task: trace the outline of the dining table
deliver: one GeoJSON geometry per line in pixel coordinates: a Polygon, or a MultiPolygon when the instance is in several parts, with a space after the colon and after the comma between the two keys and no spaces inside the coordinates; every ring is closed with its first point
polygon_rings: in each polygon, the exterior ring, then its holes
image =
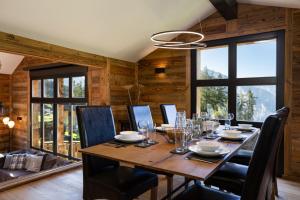
{"type": "Polygon", "coordinates": [[[139,147],[133,144],[115,145],[109,142],[78,150],[83,154],[95,156],[117,161],[151,170],[183,176],[189,179],[204,180],[208,179],[213,174],[241,148],[247,142],[259,134],[260,129],[254,128],[250,131],[246,132],[242,132],[244,139],[240,141],[223,140],[218,136],[214,141],[218,142],[229,150],[229,153],[213,162],[208,161],[205,159],[187,159],[192,152],[188,152],[182,155],[171,152],[175,149],[175,145],[167,142],[166,138],[160,133],[149,133],[151,139],[157,141],[157,144],[144,148],[139,147]]]}

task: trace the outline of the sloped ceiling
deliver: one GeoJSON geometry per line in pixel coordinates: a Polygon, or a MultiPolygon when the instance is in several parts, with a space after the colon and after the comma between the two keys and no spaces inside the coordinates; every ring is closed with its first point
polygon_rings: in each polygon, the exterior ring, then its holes
{"type": "MultiPolygon", "coordinates": [[[[213,13],[215,10],[208,0],[25,0],[0,0],[0,31],[11,33],[34,39],[66,47],[101,55],[136,62],[155,49],[149,39],[153,33],[167,30],[186,29],[213,13]]],[[[265,5],[293,7],[300,8],[300,0],[241,0],[238,2],[247,3],[255,3],[265,5]]]]}
{"type": "Polygon", "coordinates": [[[17,67],[18,67],[22,60],[23,60],[24,56],[11,54],[10,53],[6,53],[0,52],[0,74],[12,74],[17,67]]]}
{"type": "Polygon", "coordinates": [[[185,29],[191,26],[202,18],[207,16],[214,12],[214,9],[208,0],[41,0],[0,0],[0,31],[11,33],[50,43],[59,45],[105,56],[131,61],[136,61],[146,55],[153,50],[149,38],[153,33],[165,30],[180,29],[185,29]]]}

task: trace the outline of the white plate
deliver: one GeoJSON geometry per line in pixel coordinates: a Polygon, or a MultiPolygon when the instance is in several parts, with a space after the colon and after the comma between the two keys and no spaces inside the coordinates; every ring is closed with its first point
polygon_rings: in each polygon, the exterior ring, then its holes
{"type": "Polygon", "coordinates": [[[123,142],[132,143],[141,141],[145,139],[145,136],[141,135],[137,135],[136,138],[129,138],[131,139],[127,138],[122,138],[122,135],[115,135],[114,139],[115,137],[115,139],[120,141],[123,142]]]}
{"type": "Polygon", "coordinates": [[[215,151],[204,151],[196,145],[191,145],[190,147],[189,145],[189,150],[201,156],[212,157],[222,156],[227,154],[231,151],[229,149],[222,147],[215,151]]]}
{"type": "Polygon", "coordinates": [[[246,138],[246,136],[242,135],[243,134],[236,136],[228,135],[224,133],[219,133],[218,135],[222,138],[232,140],[240,140],[246,138]]]}

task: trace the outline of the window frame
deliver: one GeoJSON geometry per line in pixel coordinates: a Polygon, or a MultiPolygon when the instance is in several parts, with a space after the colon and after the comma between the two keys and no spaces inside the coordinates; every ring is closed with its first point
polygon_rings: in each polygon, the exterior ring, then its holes
{"type": "MultiPolygon", "coordinates": [[[[57,122],[58,118],[58,104],[70,105],[79,104],[88,104],[88,75],[87,77],[88,68],[86,67],[68,64],[56,64],[52,65],[48,65],[46,67],[30,70],[30,148],[43,151],[52,154],[70,159],[77,160],[81,160],[72,156],[72,149],[73,143],[71,134],[70,141],[70,149],[67,155],[62,154],[57,152],[57,142],[58,134],[57,130],[58,126],[57,122]],[[43,104],[53,104],[53,151],[49,151],[44,149],[44,114],[43,116],[44,111],[43,104]],[[38,148],[32,146],[33,137],[32,132],[32,104],[40,104],[40,116],[41,116],[39,137],[41,141],[40,147],[38,148]],[[72,77],[81,77],[83,76],[85,77],[85,98],[72,97],[72,77]],[[57,85],[58,78],[69,78],[69,93],[68,97],[58,97],[57,85]],[[44,97],[44,79],[54,79],[53,90],[53,98],[44,97]],[[41,86],[41,97],[32,97],[32,84],[33,80],[40,80],[41,86]]],[[[71,128],[73,125],[72,118],[69,125],[71,128]]]]}
{"type": "Polygon", "coordinates": [[[256,34],[215,40],[207,41],[206,43],[208,47],[215,47],[224,45],[228,45],[228,79],[217,79],[201,80],[197,80],[197,50],[191,50],[191,113],[196,113],[197,95],[197,87],[212,86],[228,86],[228,112],[234,113],[235,117],[231,124],[236,125],[239,123],[251,123],[255,125],[253,126],[260,127],[263,122],[242,121],[236,121],[236,92],[237,86],[267,85],[276,85],[276,109],[281,108],[284,104],[284,63],[285,41],[285,31],[283,30],[276,31],[256,34]],[[276,39],[276,77],[265,77],[237,78],[237,43],[251,42],[264,40],[268,40],[270,39],[276,39]]]}

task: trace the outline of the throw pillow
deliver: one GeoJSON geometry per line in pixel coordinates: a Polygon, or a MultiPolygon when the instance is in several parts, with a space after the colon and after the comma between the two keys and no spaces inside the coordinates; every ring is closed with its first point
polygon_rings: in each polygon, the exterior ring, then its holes
{"type": "Polygon", "coordinates": [[[3,167],[4,169],[8,169],[12,158],[12,155],[7,154],[5,157],[5,159],[3,167]]]}
{"type": "Polygon", "coordinates": [[[38,172],[42,169],[41,168],[43,161],[44,156],[31,155],[27,155],[26,163],[25,165],[25,169],[28,171],[34,172],[38,172]]]}
{"type": "Polygon", "coordinates": [[[20,169],[24,169],[26,161],[26,154],[15,154],[14,156],[13,154],[8,168],[12,170],[20,169]]]}

